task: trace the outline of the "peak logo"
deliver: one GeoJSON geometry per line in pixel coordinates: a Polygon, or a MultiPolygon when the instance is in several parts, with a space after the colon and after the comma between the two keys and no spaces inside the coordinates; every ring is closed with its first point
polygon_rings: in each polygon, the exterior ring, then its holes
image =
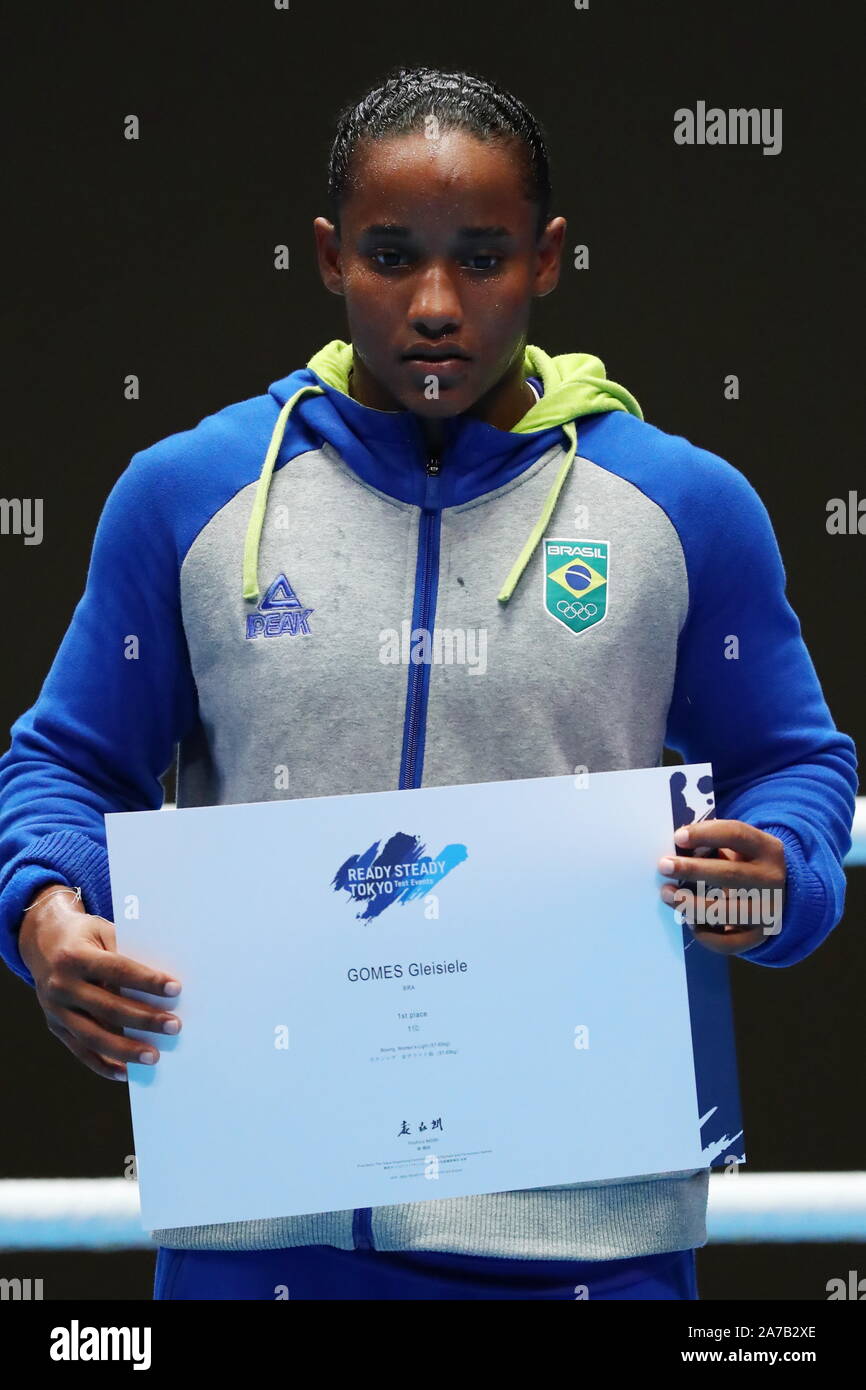
{"type": "Polygon", "coordinates": [[[332,881],[333,890],[347,892],[352,901],[363,903],[363,909],[355,914],[357,919],[371,920],[395,902],[405,903],[431,891],[441,880],[468,857],[466,845],[455,843],[447,845],[435,856],[427,855],[423,842],[416,836],[397,831],[384,843],[377,841],[361,854],[350,856],[339,868],[332,881]]]}
{"type": "Polygon", "coordinates": [[[260,600],[256,613],[247,614],[245,640],[262,637],[310,635],[308,619],[315,610],[303,606],[291,584],[284,573],[279,573],[260,600]]]}

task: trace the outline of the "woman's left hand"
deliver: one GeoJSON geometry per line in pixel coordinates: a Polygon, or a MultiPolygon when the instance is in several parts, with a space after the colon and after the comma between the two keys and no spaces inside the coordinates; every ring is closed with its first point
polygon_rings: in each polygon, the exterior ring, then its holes
{"type": "Polygon", "coordinates": [[[665,856],[658,862],[659,871],[682,882],[662,885],[659,892],[666,903],[679,909],[694,936],[708,948],[727,955],[749,950],[781,930],[786,870],[784,847],[779,838],[737,820],[708,819],[678,829],[674,836],[675,845],[690,852],[682,856],[665,856]],[[702,857],[712,849],[718,857],[702,857]],[[765,890],[748,895],[748,890],[765,890]]]}

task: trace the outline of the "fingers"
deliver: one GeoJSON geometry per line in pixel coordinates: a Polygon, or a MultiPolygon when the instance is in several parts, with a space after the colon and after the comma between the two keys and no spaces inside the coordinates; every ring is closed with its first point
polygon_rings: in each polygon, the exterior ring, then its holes
{"type": "Polygon", "coordinates": [[[96,1074],[105,1078],[128,1083],[128,1077],[124,1068],[112,1068],[112,1064],[70,1038],[65,1044],[75,1057],[96,1074]]]}
{"type": "Polygon", "coordinates": [[[661,863],[665,866],[661,871],[671,877],[687,882],[703,881],[706,885],[727,888],[755,888],[768,887],[766,864],[762,861],[752,863],[747,860],[735,860],[694,857],[666,856],[661,863]]]}
{"type": "Polygon", "coordinates": [[[115,925],[106,919],[79,915],[74,925],[47,919],[34,946],[33,971],[37,995],[49,1028],[88,1068],[105,1077],[126,1080],[126,1065],[131,1062],[149,1065],[159,1061],[159,1050],[148,1041],[125,1036],[124,1030],[174,1034],[180,1031],[180,1020],[157,1005],[127,996],[126,990],[168,999],[178,996],[182,986],[167,973],[115,952],[115,925]]]}
{"type": "Polygon", "coordinates": [[[83,979],[73,978],[67,983],[57,982],[46,994],[53,1007],[64,1006],[74,1010],[81,1010],[115,1032],[130,1028],[164,1034],[178,1034],[182,1025],[178,1017],[126,996],[114,994],[83,979]]]}
{"type": "Polygon", "coordinates": [[[766,936],[777,934],[781,927],[782,895],[764,891],[747,891],[744,898],[735,890],[718,890],[715,896],[711,897],[696,893],[689,887],[663,884],[659,893],[667,904],[677,909],[680,921],[687,924],[691,932],[707,944],[707,937],[725,938],[734,942],[733,950],[745,950],[762,941],[766,936]]]}
{"type": "Polygon", "coordinates": [[[677,908],[680,919],[706,948],[728,954],[747,951],[781,930],[786,874],[784,848],[777,838],[742,821],[710,818],[678,829],[674,836],[675,844],[687,853],[665,855],[658,863],[659,872],[677,879],[678,884],[664,883],[659,889],[664,902],[677,908]]]}
{"type": "Polygon", "coordinates": [[[690,928],[691,935],[702,947],[719,954],[730,955],[741,954],[760,944],[764,939],[762,928],[736,928],[723,930],[696,926],[690,928]]]}
{"type": "Polygon", "coordinates": [[[675,835],[675,842],[691,848],[697,846],[726,847],[731,848],[748,857],[756,856],[761,852],[764,833],[747,823],[735,820],[709,818],[680,828],[675,835]]]}
{"type": "MultiPolygon", "coordinates": [[[[677,909],[683,919],[690,925],[698,924],[719,930],[728,930],[744,924],[749,927],[756,924],[752,919],[753,903],[741,904],[731,891],[720,890],[724,895],[708,902],[704,894],[695,892],[690,886],[665,884],[661,886],[660,895],[667,904],[677,909]]],[[[761,915],[758,908],[756,915],[761,915]]]]}
{"type": "Polygon", "coordinates": [[[154,1051],[154,1062],[159,1054],[146,1044],[123,1038],[122,1029],[129,1028],[158,1033],[178,1034],[181,1024],[177,1017],[146,1002],[110,992],[113,980],[119,990],[125,983],[156,994],[172,983],[169,976],[128,958],[76,941],[61,948],[55,955],[48,976],[37,983],[37,991],[46,1017],[58,1020],[71,1032],[113,1060],[143,1060],[142,1051],[154,1051]]]}
{"type": "Polygon", "coordinates": [[[145,1043],[105,1029],[86,1015],[67,1008],[57,1007],[45,1012],[49,1028],[75,1052],[77,1047],[98,1054],[109,1064],[141,1063],[147,1065],[154,1065],[159,1060],[159,1052],[153,1044],[145,1043]]]}
{"type": "Polygon", "coordinates": [[[66,1045],[72,1053],[88,1068],[104,1078],[122,1082],[128,1082],[128,1078],[125,1068],[120,1067],[114,1068],[111,1063],[77,1042],[70,1037],[66,1045]]]}
{"type": "Polygon", "coordinates": [[[69,963],[74,967],[76,963],[80,966],[79,974],[88,978],[94,976],[103,984],[115,990],[125,987],[156,995],[173,997],[180,993],[181,984],[168,974],[113,951],[94,948],[80,942],[69,952],[73,958],[69,963]]]}
{"type": "Polygon", "coordinates": [[[49,1028],[77,1059],[98,1075],[106,1078],[126,1082],[128,1077],[124,1066],[114,1063],[86,1046],[58,1023],[49,1023],[49,1028]]]}

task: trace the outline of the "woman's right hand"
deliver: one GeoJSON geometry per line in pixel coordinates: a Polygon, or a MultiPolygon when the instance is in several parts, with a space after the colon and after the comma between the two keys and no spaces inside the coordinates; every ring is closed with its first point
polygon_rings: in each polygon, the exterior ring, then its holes
{"type": "Polygon", "coordinates": [[[54,884],[41,887],[22,916],[18,940],[20,954],[35,982],[37,996],[50,1030],[81,1062],[102,1077],[127,1081],[126,1062],[156,1063],[160,1057],[156,1046],[123,1035],[124,1027],[165,1034],[178,1033],[181,1025],[177,1016],[119,993],[122,986],[154,995],[176,996],[182,987],[168,975],[117,953],[115,925],[105,918],[89,915],[70,890],[54,891],[66,885],[54,884]]]}

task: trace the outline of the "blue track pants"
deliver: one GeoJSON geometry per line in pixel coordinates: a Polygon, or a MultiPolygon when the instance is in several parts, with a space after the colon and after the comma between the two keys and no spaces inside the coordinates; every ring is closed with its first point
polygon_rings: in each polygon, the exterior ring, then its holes
{"type": "Polygon", "coordinates": [[[422,1251],[386,1252],[365,1249],[343,1250],[323,1244],[272,1250],[231,1252],[158,1249],[153,1297],[158,1300],[320,1300],[475,1299],[698,1300],[693,1249],[662,1254],[605,1261],[526,1260],[422,1251]]]}

